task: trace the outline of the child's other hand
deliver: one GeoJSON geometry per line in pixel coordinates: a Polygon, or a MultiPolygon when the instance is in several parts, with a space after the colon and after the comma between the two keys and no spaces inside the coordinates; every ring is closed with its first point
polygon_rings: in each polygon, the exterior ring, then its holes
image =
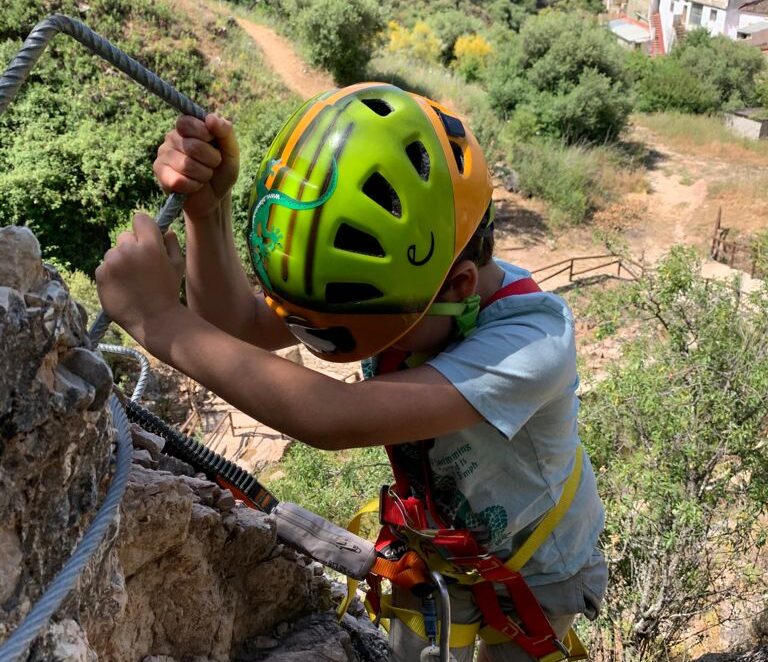
{"type": "Polygon", "coordinates": [[[176,236],[171,230],[163,236],[154,221],[146,214],[137,214],[134,218],[132,231],[120,233],[115,247],[107,252],[101,265],[96,269],[95,276],[99,298],[104,311],[142,345],[146,347],[148,333],[155,324],[162,323],[163,317],[180,307],[179,290],[184,270],[184,259],[176,236]]]}
{"type": "Polygon", "coordinates": [[[204,218],[216,213],[223,198],[229,193],[237,178],[239,170],[239,148],[231,122],[211,114],[203,122],[191,116],[182,116],[177,120],[175,129],[168,133],[159,149],[153,168],[158,181],[166,192],[184,193],[188,195],[183,208],[191,219],[204,218]],[[210,144],[215,139],[216,145],[210,144]]]}

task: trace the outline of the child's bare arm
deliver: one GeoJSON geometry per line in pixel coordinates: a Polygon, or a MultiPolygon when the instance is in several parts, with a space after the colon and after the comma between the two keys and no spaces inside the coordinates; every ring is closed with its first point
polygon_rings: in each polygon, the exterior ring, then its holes
{"type": "Polygon", "coordinates": [[[235,248],[231,220],[231,189],[237,178],[239,169],[239,148],[231,123],[210,114],[204,122],[191,117],[181,117],[160,147],[153,167],[158,180],[166,191],[176,191],[187,195],[184,206],[187,242],[187,269],[186,290],[189,307],[216,326],[237,337],[269,349],[275,349],[293,344],[295,340],[282,322],[265,306],[261,296],[255,295],[241,264],[235,248]]]}
{"type": "Polygon", "coordinates": [[[163,237],[148,216],[138,216],[134,221],[134,231],[120,236],[117,247],[109,251],[96,273],[99,295],[105,311],[155,356],[181,370],[257,419],[289,435],[321,448],[330,449],[412,441],[461,429],[481,420],[480,415],[446,379],[431,367],[420,367],[361,383],[344,383],[290,362],[225,332],[179,303],[177,294],[184,263],[174,235],[163,237]]]}
{"type": "Polygon", "coordinates": [[[319,448],[334,450],[352,447],[406,442],[427,438],[461,429],[480,421],[482,417],[438,371],[426,366],[412,369],[359,383],[345,383],[303,367],[228,335],[181,306],[165,312],[146,325],[144,337],[136,338],[156,356],[194,378],[241,410],[273,428],[319,448]]]}

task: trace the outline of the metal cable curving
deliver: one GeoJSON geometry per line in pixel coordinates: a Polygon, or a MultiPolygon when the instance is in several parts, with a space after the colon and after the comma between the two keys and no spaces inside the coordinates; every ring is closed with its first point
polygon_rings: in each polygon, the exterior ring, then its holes
{"type": "Polygon", "coordinates": [[[126,487],[132,461],[132,446],[129,425],[126,415],[116,396],[112,394],[109,400],[109,407],[117,436],[117,456],[115,473],[104,500],[99,510],[71,556],[47,588],[42,596],[7,640],[0,645],[0,659],[4,662],[13,662],[22,658],[27,649],[75,585],[85,566],[102,543],[109,528],[115,518],[126,487]]]}
{"type": "MultiPolygon", "coordinates": [[[[62,32],[72,37],[95,54],[101,57],[181,113],[204,120],[207,114],[204,109],[118,48],[76,19],[60,14],[53,14],[37,24],[32,30],[19,51],[0,79],[0,114],[4,112],[49,43],[57,33],[62,32]]],[[[184,200],[183,194],[172,193],[155,219],[162,232],[166,230],[181,211],[184,200]]],[[[109,326],[110,320],[102,311],[90,329],[89,335],[95,344],[101,339],[109,326]]]]}
{"type": "Polygon", "coordinates": [[[135,359],[140,365],[140,373],[132,394],[130,398],[132,402],[137,402],[141,399],[147,384],[150,374],[150,367],[149,362],[145,355],[137,350],[125,346],[100,343],[97,347],[101,352],[124,355],[135,359]]]}
{"type": "MultiPolygon", "coordinates": [[[[109,527],[115,519],[129,476],[132,458],[132,448],[129,424],[125,412],[116,396],[112,394],[109,401],[109,407],[117,434],[117,456],[115,473],[103,503],[73,553],[40,599],[6,641],[0,645],[0,661],[11,662],[20,659],[76,583],[84,567],[103,541],[109,527]]],[[[30,33],[19,52],[0,78],[0,114],[5,111],[52,38],[59,32],[67,34],[104,59],[180,112],[203,120],[207,114],[205,110],[78,20],[55,13],[37,24],[30,33]]],[[[155,219],[163,233],[180,213],[184,199],[183,195],[171,194],[155,219]]],[[[88,334],[95,344],[103,335],[111,322],[102,311],[88,334]]],[[[139,398],[146,382],[146,373],[142,363],[142,377],[133,396],[139,398]]]]}

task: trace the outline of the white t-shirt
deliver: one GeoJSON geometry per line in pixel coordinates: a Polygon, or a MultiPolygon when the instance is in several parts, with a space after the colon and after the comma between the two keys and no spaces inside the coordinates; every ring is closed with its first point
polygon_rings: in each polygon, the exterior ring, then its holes
{"type": "MultiPolygon", "coordinates": [[[[467,338],[450,346],[427,362],[447,379],[486,420],[467,429],[437,438],[429,453],[435,501],[454,527],[476,529],[490,551],[506,558],[520,546],[541,518],[557,503],[571,471],[580,442],[577,429],[578,400],[574,324],[568,305],[555,294],[543,292],[508,296],[493,303],[480,312],[475,331],[467,338]]],[[[560,582],[572,576],[589,561],[604,523],[604,509],[597,493],[595,477],[589,460],[585,458],[581,481],[573,503],[556,528],[521,571],[531,586],[560,582]]],[[[506,273],[503,286],[531,275],[523,269],[498,261],[506,273]]]]}

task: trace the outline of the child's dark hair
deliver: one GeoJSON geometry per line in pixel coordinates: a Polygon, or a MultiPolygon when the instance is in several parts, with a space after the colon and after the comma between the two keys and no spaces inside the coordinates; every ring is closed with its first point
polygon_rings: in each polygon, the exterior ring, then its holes
{"type": "Polygon", "coordinates": [[[488,207],[477,229],[462,252],[456,260],[455,263],[465,260],[470,260],[478,267],[486,266],[492,259],[494,246],[493,223],[493,202],[491,202],[488,207]]]}

